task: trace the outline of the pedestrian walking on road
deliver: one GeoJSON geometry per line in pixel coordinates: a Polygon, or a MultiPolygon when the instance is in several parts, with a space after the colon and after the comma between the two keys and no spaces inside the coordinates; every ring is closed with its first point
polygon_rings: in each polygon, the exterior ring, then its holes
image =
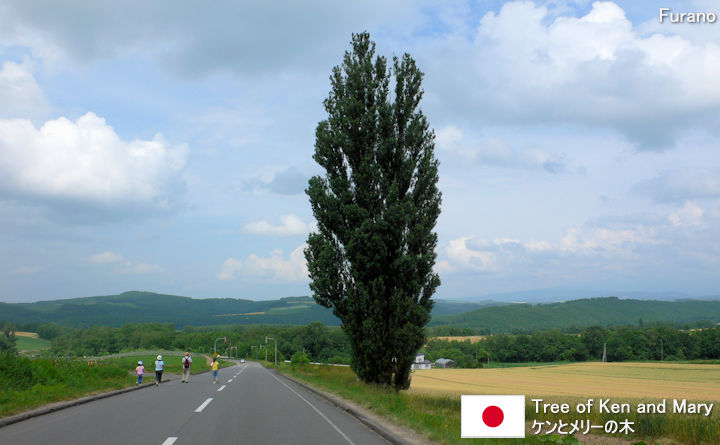
{"type": "Polygon", "coordinates": [[[142,384],[143,379],[144,369],[143,363],[142,361],[138,361],[138,366],[136,367],[137,377],[137,381],[136,385],[138,385],[142,384]]]}
{"type": "Polygon", "coordinates": [[[217,377],[218,373],[219,363],[216,357],[213,357],[213,361],[211,365],[213,379],[213,383],[216,384],[218,383],[218,379],[217,377]]]}
{"type": "Polygon", "coordinates": [[[190,374],[190,370],[192,365],[192,359],[189,352],[186,352],[185,355],[182,360],[182,382],[185,383],[189,383],[190,374]]]}
{"type": "Polygon", "coordinates": [[[162,380],[162,375],[164,368],[164,362],[162,358],[162,355],[158,355],[155,364],[156,386],[159,386],[159,382],[160,384],[162,380]]]}

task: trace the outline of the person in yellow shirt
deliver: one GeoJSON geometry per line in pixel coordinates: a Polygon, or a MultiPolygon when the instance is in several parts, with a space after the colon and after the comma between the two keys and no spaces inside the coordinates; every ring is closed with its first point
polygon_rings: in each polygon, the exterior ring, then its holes
{"type": "Polygon", "coordinates": [[[217,385],[218,381],[217,377],[218,373],[219,363],[216,357],[213,357],[213,361],[211,366],[213,378],[213,383],[217,385]]]}

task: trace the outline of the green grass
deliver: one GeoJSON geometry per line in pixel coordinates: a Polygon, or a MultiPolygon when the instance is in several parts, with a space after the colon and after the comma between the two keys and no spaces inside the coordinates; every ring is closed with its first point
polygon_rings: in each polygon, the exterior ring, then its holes
{"type": "MultiPolygon", "coordinates": [[[[138,361],[143,361],[145,369],[145,380],[150,375],[154,378],[156,355],[137,355],[114,358],[107,358],[99,362],[116,363],[134,373],[138,361]]],[[[164,355],[163,357],[165,364],[164,373],[182,374],[181,360],[182,356],[172,356],[164,355]]],[[[191,367],[191,374],[195,374],[209,371],[212,369],[206,363],[205,357],[202,356],[192,355],[193,363],[191,367]]],[[[220,369],[234,365],[235,363],[220,359],[220,369]]]]}
{"type": "MultiPolygon", "coordinates": [[[[481,440],[460,439],[460,397],[435,396],[398,392],[381,386],[365,384],[359,381],[354,373],[346,367],[310,365],[293,369],[289,364],[283,363],[277,365],[276,369],[331,393],[352,401],[397,424],[405,426],[434,441],[446,444],[456,444],[479,443],[481,440]]],[[[522,443],[527,444],[577,444],[577,440],[571,436],[550,435],[552,436],[529,436],[525,439],[484,439],[481,443],[490,444],[522,443]]],[[[263,363],[269,367],[275,367],[270,363],[263,363]]]]}
{"type": "Polygon", "coordinates": [[[0,416],[7,416],[53,402],[73,399],[96,392],[123,388],[135,384],[135,378],[129,374],[128,370],[118,364],[101,364],[97,366],[88,366],[87,363],[74,361],[70,363],[45,359],[32,360],[27,358],[10,355],[0,355],[0,416]]]}
{"type": "Polygon", "coordinates": [[[35,338],[20,336],[16,336],[16,345],[17,351],[37,351],[49,349],[51,345],[51,341],[39,338],[35,338]]]}
{"type": "MultiPolygon", "coordinates": [[[[146,369],[144,383],[153,382],[155,378],[154,365],[156,355],[145,355],[129,356],[92,361],[88,364],[89,359],[75,359],[68,363],[66,360],[34,359],[11,355],[0,355],[0,418],[38,407],[49,403],[74,399],[94,393],[125,388],[135,384],[137,377],[135,370],[138,361],[142,360],[146,369]]],[[[165,356],[165,373],[181,374],[181,365],[180,356],[165,356]]],[[[210,371],[203,356],[195,356],[191,370],[192,374],[210,371]]],[[[221,368],[235,365],[231,361],[219,360],[221,368]]]]}

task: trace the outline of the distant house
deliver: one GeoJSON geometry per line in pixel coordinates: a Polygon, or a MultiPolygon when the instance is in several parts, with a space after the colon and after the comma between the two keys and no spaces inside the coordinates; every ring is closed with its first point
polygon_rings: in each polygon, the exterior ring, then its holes
{"type": "Polygon", "coordinates": [[[417,354],[414,363],[412,363],[411,368],[412,370],[423,369],[431,369],[432,363],[432,362],[426,359],[425,358],[424,354],[417,354]]]}
{"type": "Polygon", "coordinates": [[[455,366],[455,362],[454,361],[450,359],[441,358],[435,361],[435,366],[438,368],[451,368],[455,366]]]}

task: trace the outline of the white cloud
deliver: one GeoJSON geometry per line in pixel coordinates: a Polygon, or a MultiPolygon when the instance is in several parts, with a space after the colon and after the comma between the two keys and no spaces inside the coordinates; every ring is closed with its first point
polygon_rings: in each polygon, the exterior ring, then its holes
{"type": "Polygon", "coordinates": [[[125,263],[124,272],[134,274],[152,274],[161,273],[165,270],[161,266],[142,262],[140,263],[134,263],[129,261],[125,263]]]}
{"type": "Polygon", "coordinates": [[[416,23],[421,18],[413,2],[403,1],[390,3],[377,1],[359,3],[314,1],[300,3],[290,2],[274,5],[263,2],[249,2],[217,1],[211,9],[202,4],[186,4],[180,9],[176,3],[164,0],[149,3],[130,0],[120,7],[92,1],[79,1],[64,5],[49,3],[40,8],[23,1],[4,2],[0,7],[0,44],[30,46],[36,55],[45,59],[84,62],[134,54],[140,54],[174,71],[190,76],[220,71],[243,75],[273,75],[286,72],[287,65],[304,63],[304,70],[326,69],[328,58],[341,53],[352,32],[357,32],[376,22],[387,23],[391,28],[404,29],[407,22],[416,23]]]}
{"type": "Polygon", "coordinates": [[[269,282],[299,282],[308,281],[308,272],[305,258],[303,252],[307,245],[301,245],[290,253],[289,257],[286,259],[281,249],[274,249],[269,257],[260,257],[254,254],[249,255],[244,261],[233,258],[228,258],[223,264],[218,276],[222,280],[230,280],[234,279],[239,275],[252,281],[269,282]]]}
{"type": "Polygon", "coordinates": [[[101,264],[111,264],[122,263],[120,268],[117,271],[121,273],[132,274],[138,274],[142,275],[147,274],[154,274],[164,272],[164,270],[161,266],[144,262],[138,262],[127,260],[120,254],[110,251],[106,251],[101,253],[90,256],[89,259],[92,263],[101,264]]]}
{"type": "Polygon", "coordinates": [[[153,140],[123,141],[104,120],[90,112],[74,121],[63,118],[49,121],[37,129],[30,121],[18,119],[0,120],[0,190],[15,196],[46,202],[58,201],[84,205],[116,208],[122,211],[139,207],[149,212],[170,210],[176,203],[176,195],[181,194],[183,187],[180,173],[185,163],[187,149],[184,145],[172,147],[158,134],[153,140]]]}
{"type": "Polygon", "coordinates": [[[101,253],[90,256],[89,260],[94,263],[104,264],[105,263],[114,263],[119,262],[123,260],[122,256],[114,252],[110,251],[106,251],[101,253]]]}
{"type": "Polygon", "coordinates": [[[448,260],[447,262],[443,263],[441,269],[448,271],[455,267],[478,271],[497,271],[499,266],[499,261],[497,249],[497,245],[486,240],[469,237],[462,237],[455,240],[451,240],[445,250],[448,260]]]}
{"type": "Polygon", "coordinates": [[[0,117],[9,118],[13,118],[22,117],[26,118],[36,116],[49,109],[48,105],[41,89],[37,83],[33,75],[22,65],[12,62],[4,62],[0,71],[0,117]]]}
{"type": "Polygon", "coordinates": [[[297,216],[293,214],[280,216],[281,224],[276,226],[270,224],[264,220],[248,223],[240,230],[245,233],[267,236],[286,236],[305,235],[314,229],[314,223],[306,223],[297,216]]]}
{"type": "Polygon", "coordinates": [[[439,130],[436,135],[436,142],[439,149],[452,153],[460,157],[465,161],[507,168],[543,169],[550,173],[558,173],[566,169],[564,155],[554,155],[537,148],[514,149],[504,141],[497,138],[481,138],[480,140],[466,141],[463,131],[458,127],[451,125],[439,130]]]}
{"type": "Polygon", "coordinates": [[[654,229],[640,226],[635,228],[625,229],[598,228],[588,232],[583,232],[577,228],[572,228],[568,230],[559,243],[559,250],[570,253],[601,253],[609,251],[617,253],[631,251],[637,244],[650,243],[654,243],[654,229]]]}
{"type": "Polygon", "coordinates": [[[668,219],[673,226],[697,226],[701,224],[704,212],[704,210],[697,204],[691,201],[687,201],[683,208],[671,213],[668,217],[668,219]]]}
{"type": "Polygon", "coordinates": [[[428,54],[421,50],[422,57],[427,57],[429,88],[442,98],[441,105],[458,118],[464,118],[471,123],[483,122],[524,125],[528,123],[555,124],[572,123],[586,126],[616,129],[642,148],[665,148],[672,145],[677,134],[692,126],[714,129],[716,116],[707,112],[720,106],[720,83],[714,81],[720,72],[720,46],[716,43],[695,43],[673,33],[673,27],[664,27],[664,34],[643,35],[626,17],[623,10],[613,2],[595,2],[587,14],[580,17],[564,16],[554,17],[546,7],[524,1],[504,3],[498,13],[488,12],[480,21],[472,43],[452,35],[443,42],[429,42],[433,50],[428,54]]]}
{"type": "Polygon", "coordinates": [[[509,273],[516,268],[533,264],[548,266],[556,259],[563,258],[563,265],[571,258],[584,261],[593,261],[593,258],[623,258],[642,245],[655,245],[662,242],[655,238],[656,233],[655,229],[639,226],[629,229],[598,228],[590,230],[582,230],[578,228],[571,228],[556,244],[543,240],[534,240],[527,242],[511,238],[500,238],[489,240],[472,236],[452,240],[441,251],[446,259],[441,259],[438,263],[438,269],[445,272],[462,271],[471,271],[500,274],[509,273]]]}

